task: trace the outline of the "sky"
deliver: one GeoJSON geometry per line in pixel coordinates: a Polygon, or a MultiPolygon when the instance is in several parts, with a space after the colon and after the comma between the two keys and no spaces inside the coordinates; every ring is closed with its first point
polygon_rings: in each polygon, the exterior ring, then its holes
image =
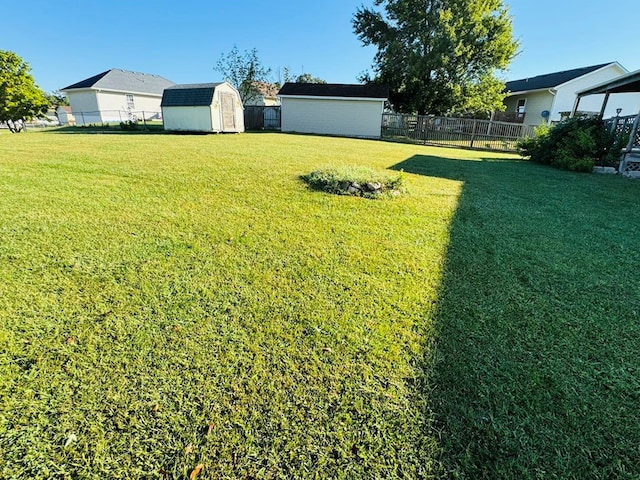
{"type": "MultiPolygon", "coordinates": [[[[272,69],[272,81],[280,81],[285,66],[295,75],[306,72],[332,83],[357,83],[358,74],[370,69],[376,49],[363,46],[351,29],[353,14],[360,5],[373,6],[373,0],[283,0],[226,2],[206,0],[82,0],[5,1],[1,11],[4,19],[0,35],[0,50],[13,51],[30,64],[36,83],[48,93],[113,68],[160,75],[176,83],[199,83],[225,80],[213,69],[220,57],[236,46],[241,51],[256,48],[262,64],[272,69]]],[[[498,74],[507,81],[617,60],[630,71],[640,69],[640,60],[634,39],[640,12],[640,0],[504,0],[512,16],[514,35],[521,47],[508,70],[498,74]]]]}

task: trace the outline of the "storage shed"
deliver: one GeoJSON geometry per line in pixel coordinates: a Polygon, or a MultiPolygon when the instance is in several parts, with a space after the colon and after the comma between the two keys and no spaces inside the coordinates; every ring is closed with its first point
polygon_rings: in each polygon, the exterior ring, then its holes
{"type": "Polygon", "coordinates": [[[374,84],[363,85],[351,84],[322,84],[300,83],[285,83],[278,93],[281,100],[282,131],[370,138],[379,138],[381,134],[381,123],[384,104],[388,98],[389,86],[374,84]]]}
{"type": "Polygon", "coordinates": [[[242,102],[238,92],[229,82],[192,84],[175,85],[164,90],[161,105],[165,130],[172,131],[203,132],[213,133],[228,132],[244,132],[244,115],[242,102]]]}

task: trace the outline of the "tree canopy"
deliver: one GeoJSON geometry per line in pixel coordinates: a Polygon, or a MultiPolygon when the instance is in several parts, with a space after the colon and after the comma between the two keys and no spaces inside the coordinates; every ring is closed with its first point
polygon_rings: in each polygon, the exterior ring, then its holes
{"type": "Polygon", "coordinates": [[[259,59],[257,49],[246,50],[241,53],[235,45],[231,51],[226,54],[222,54],[217,63],[214,69],[220,73],[238,90],[243,103],[248,103],[260,96],[260,90],[259,88],[261,83],[269,83],[269,76],[272,70],[263,66],[259,59]]]}
{"type": "Polygon", "coordinates": [[[378,50],[374,60],[374,81],[389,84],[391,91],[391,101],[399,111],[438,114],[448,113],[486,115],[492,111],[502,109],[504,83],[496,77],[496,71],[505,69],[516,53],[519,44],[513,39],[511,18],[502,0],[374,0],[374,5],[383,9],[360,7],[353,17],[354,31],[363,44],[376,46],[378,50]]]}
{"type": "Polygon", "coordinates": [[[302,74],[297,77],[296,76],[295,82],[298,83],[307,83],[324,84],[328,83],[325,80],[319,77],[315,77],[313,76],[309,73],[302,73],[302,74]]]}
{"type": "Polygon", "coordinates": [[[0,50],[0,122],[6,122],[12,132],[19,131],[22,121],[45,113],[49,103],[44,93],[36,84],[30,73],[30,66],[14,52],[0,50]]]}

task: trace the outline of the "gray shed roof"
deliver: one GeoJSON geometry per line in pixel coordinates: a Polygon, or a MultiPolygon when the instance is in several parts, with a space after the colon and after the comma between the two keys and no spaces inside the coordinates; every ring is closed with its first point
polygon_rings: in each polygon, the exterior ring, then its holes
{"type": "Polygon", "coordinates": [[[164,90],[161,106],[208,106],[212,104],[214,94],[216,87],[222,84],[222,83],[187,84],[175,85],[164,90]]]}
{"type": "Polygon", "coordinates": [[[363,98],[374,98],[383,100],[388,98],[389,94],[389,88],[387,85],[373,84],[325,84],[303,83],[291,83],[289,82],[284,84],[278,93],[280,95],[330,97],[363,98]]]}
{"type": "Polygon", "coordinates": [[[148,74],[117,69],[111,69],[99,74],[63,88],[62,91],[66,91],[78,89],[91,89],[110,90],[153,94],[158,95],[162,95],[164,89],[173,85],[174,83],[158,75],[148,74]]]}
{"type": "Polygon", "coordinates": [[[506,82],[505,89],[506,92],[519,92],[544,89],[552,88],[602,68],[615,62],[606,63],[574,69],[536,76],[534,77],[506,82]]]}

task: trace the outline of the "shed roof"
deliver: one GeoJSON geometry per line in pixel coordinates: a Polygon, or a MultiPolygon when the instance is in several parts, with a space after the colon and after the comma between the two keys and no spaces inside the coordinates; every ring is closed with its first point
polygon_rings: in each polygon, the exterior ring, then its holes
{"type": "Polygon", "coordinates": [[[175,85],[164,90],[161,106],[208,106],[212,104],[215,88],[223,83],[204,83],[202,84],[187,84],[175,85]]]}
{"type": "Polygon", "coordinates": [[[172,86],[175,83],[158,75],[135,72],[118,69],[111,69],[99,74],[63,88],[62,91],[91,88],[92,89],[110,90],[153,94],[161,96],[165,88],[172,86]]]}
{"type": "Polygon", "coordinates": [[[511,81],[507,82],[505,86],[505,91],[510,92],[519,92],[544,89],[553,88],[616,62],[607,63],[595,65],[547,74],[539,75],[534,77],[511,81]]]}
{"type": "Polygon", "coordinates": [[[295,83],[289,82],[284,84],[277,95],[328,97],[365,98],[387,99],[389,95],[389,88],[387,85],[373,84],[367,84],[363,85],[357,84],[325,84],[303,83],[295,83]]]}

